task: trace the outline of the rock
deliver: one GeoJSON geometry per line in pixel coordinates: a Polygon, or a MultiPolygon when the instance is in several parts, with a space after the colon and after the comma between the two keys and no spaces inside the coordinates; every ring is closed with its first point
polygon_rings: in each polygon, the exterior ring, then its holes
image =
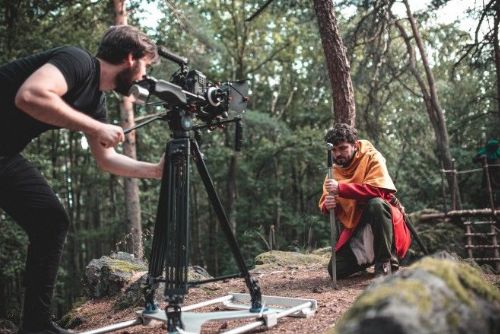
{"type": "MultiPolygon", "coordinates": [[[[144,306],[145,302],[144,294],[143,290],[146,286],[147,272],[138,279],[129,285],[121,295],[117,299],[115,305],[116,309],[123,309],[133,307],[140,307],[144,306]]],[[[188,281],[199,281],[212,278],[205,269],[199,266],[193,266],[188,268],[188,281]]],[[[164,283],[160,283],[155,292],[155,300],[160,301],[164,300],[164,293],[165,285],[164,283]]]]}
{"type": "Polygon", "coordinates": [[[256,270],[275,268],[276,269],[285,269],[289,267],[297,268],[301,266],[307,266],[309,267],[313,265],[321,266],[325,266],[325,269],[330,257],[320,255],[312,254],[307,254],[296,252],[274,251],[270,251],[258,255],[255,259],[256,266],[256,270]]]}
{"type": "Polygon", "coordinates": [[[500,291],[485,281],[478,270],[467,264],[441,252],[437,257],[427,257],[393,275],[376,280],[362,293],[349,310],[341,319],[335,328],[327,333],[347,334],[354,333],[361,334],[368,333],[372,334],[435,333],[500,333],[500,291]]]}
{"type": "MultiPolygon", "coordinates": [[[[142,261],[136,258],[131,254],[121,252],[108,256],[104,256],[99,259],[95,259],[90,262],[86,268],[84,283],[86,295],[91,298],[97,298],[117,296],[115,304],[116,308],[121,309],[138,306],[144,306],[144,296],[143,289],[146,285],[147,273],[147,265],[142,261]]],[[[188,281],[197,281],[212,278],[204,268],[198,266],[188,267],[188,281]]],[[[163,295],[164,291],[164,284],[160,283],[155,292],[155,299],[159,301],[164,299],[163,295]]]]}
{"type": "Polygon", "coordinates": [[[87,265],[85,273],[84,284],[86,295],[91,298],[100,298],[106,296],[113,296],[117,294],[129,283],[135,272],[143,271],[147,271],[147,266],[141,261],[133,257],[133,255],[121,252],[114,254],[110,257],[104,256],[99,259],[94,259],[87,265]]]}

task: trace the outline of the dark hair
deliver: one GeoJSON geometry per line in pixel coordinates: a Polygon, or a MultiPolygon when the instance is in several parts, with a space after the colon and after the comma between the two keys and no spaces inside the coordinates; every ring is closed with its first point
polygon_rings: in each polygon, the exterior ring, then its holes
{"type": "Polygon", "coordinates": [[[151,57],[152,63],[156,63],[159,61],[159,57],[156,44],[151,41],[147,35],[136,28],[132,26],[124,25],[120,25],[116,26],[112,26],[104,33],[97,52],[97,57],[113,64],[119,64],[131,53],[134,59],[138,59],[147,56],[151,57]]]}
{"type": "Polygon", "coordinates": [[[334,145],[335,146],[343,142],[347,142],[353,144],[358,140],[357,130],[353,127],[345,123],[338,123],[332,128],[328,130],[325,136],[325,141],[334,145]]]}

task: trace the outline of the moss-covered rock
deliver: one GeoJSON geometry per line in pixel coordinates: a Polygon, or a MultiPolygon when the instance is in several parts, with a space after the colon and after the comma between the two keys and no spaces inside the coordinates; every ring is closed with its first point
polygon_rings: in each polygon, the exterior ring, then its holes
{"type": "Polygon", "coordinates": [[[373,334],[424,333],[500,333],[500,291],[485,280],[477,269],[464,262],[438,256],[442,258],[427,257],[419,261],[410,267],[384,279],[374,281],[356,301],[349,310],[341,319],[335,328],[327,333],[347,334],[352,333],[362,334],[367,333],[373,334]]]}
{"type": "MultiPolygon", "coordinates": [[[[144,273],[141,277],[133,282],[128,286],[124,290],[118,297],[115,302],[114,307],[117,309],[123,309],[133,307],[143,307],[145,304],[144,290],[146,287],[147,277],[147,273],[144,273]]],[[[192,266],[188,268],[188,282],[198,281],[202,281],[206,279],[213,278],[204,268],[197,266],[192,266]]],[[[165,284],[161,282],[155,292],[155,300],[160,301],[164,299],[164,294],[165,284]]]]}
{"type": "Polygon", "coordinates": [[[296,252],[274,251],[264,253],[260,254],[255,258],[256,270],[271,269],[280,269],[294,267],[314,266],[315,265],[320,266],[324,266],[328,265],[329,257],[327,256],[315,254],[307,254],[296,252]]]}
{"type": "Polygon", "coordinates": [[[142,261],[135,259],[132,255],[120,252],[116,254],[112,254],[111,257],[104,256],[99,259],[94,259],[87,265],[85,273],[84,283],[86,295],[91,298],[98,298],[106,296],[113,296],[120,292],[130,281],[133,277],[134,273],[142,271],[147,271],[147,266],[142,261]]]}
{"type": "MultiPolygon", "coordinates": [[[[111,255],[110,257],[104,256],[99,259],[92,260],[86,268],[86,273],[84,283],[87,296],[91,298],[115,297],[115,308],[122,309],[129,307],[144,306],[144,288],[146,288],[147,272],[148,269],[146,264],[132,255],[127,253],[120,252],[111,255]]],[[[204,268],[197,266],[188,267],[188,282],[201,281],[205,279],[212,278],[204,268]]],[[[164,284],[161,282],[156,290],[156,300],[163,300],[164,284]]]]}

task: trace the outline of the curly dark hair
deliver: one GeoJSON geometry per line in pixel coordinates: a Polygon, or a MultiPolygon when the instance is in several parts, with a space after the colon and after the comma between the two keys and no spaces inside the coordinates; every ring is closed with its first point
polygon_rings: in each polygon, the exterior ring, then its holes
{"type": "Polygon", "coordinates": [[[358,139],[357,130],[353,127],[345,123],[338,123],[332,128],[328,130],[325,136],[325,141],[334,145],[335,146],[343,142],[347,142],[353,144],[355,144],[358,139]]]}
{"type": "Polygon", "coordinates": [[[131,53],[134,59],[138,59],[148,55],[152,59],[152,63],[160,62],[156,44],[144,33],[135,27],[126,25],[120,25],[116,26],[111,26],[104,34],[100,43],[96,56],[101,59],[113,64],[119,64],[131,53]]]}

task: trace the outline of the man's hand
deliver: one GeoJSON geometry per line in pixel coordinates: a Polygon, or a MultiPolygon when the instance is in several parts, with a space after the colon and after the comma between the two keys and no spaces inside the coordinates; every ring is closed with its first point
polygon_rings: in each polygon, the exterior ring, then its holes
{"type": "Polygon", "coordinates": [[[125,136],[122,128],[118,126],[109,124],[102,123],[100,127],[96,129],[93,135],[104,148],[108,148],[115,147],[119,143],[125,141],[125,136]]]}
{"type": "Polygon", "coordinates": [[[338,193],[338,182],[333,179],[326,179],[324,185],[325,189],[331,194],[333,195],[337,195],[338,193]]]}
{"type": "Polygon", "coordinates": [[[157,173],[155,177],[157,179],[161,179],[163,175],[163,170],[165,161],[165,155],[164,153],[161,157],[160,161],[157,165],[157,173]]]}
{"type": "Polygon", "coordinates": [[[335,196],[329,195],[328,194],[325,198],[325,200],[324,204],[325,208],[329,210],[329,211],[335,208],[336,206],[336,201],[335,196]]]}

